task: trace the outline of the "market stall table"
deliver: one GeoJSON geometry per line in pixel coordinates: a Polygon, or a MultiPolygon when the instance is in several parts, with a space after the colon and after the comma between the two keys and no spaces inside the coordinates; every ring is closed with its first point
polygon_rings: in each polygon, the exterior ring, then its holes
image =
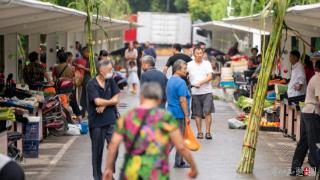
{"type": "Polygon", "coordinates": [[[294,132],[295,139],[298,143],[300,139],[300,135],[301,119],[301,108],[298,103],[295,107],[295,122],[294,127],[295,131],[294,132]]]}
{"type": "Polygon", "coordinates": [[[7,131],[2,131],[4,132],[0,132],[0,146],[1,144],[0,149],[0,154],[7,154],[7,143],[8,145],[7,138],[7,131]]]}
{"type": "Polygon", "coordinates": [[[285,100],[281,101],[280,106],[280,130],[285,134],[287,133],[288,127],[288,106],[287,101],[283,101],[285,100]]]}
{"type": "Polygon", "coordinates": [[[288,121],[287,126],[288,124],[287,129],[287,136],[293,138],[294,136],[293,137],[294,133],[294,129],[295,113],[295,105],[291,104],[288,103],[287,109],[288,111],[288,121]]]}

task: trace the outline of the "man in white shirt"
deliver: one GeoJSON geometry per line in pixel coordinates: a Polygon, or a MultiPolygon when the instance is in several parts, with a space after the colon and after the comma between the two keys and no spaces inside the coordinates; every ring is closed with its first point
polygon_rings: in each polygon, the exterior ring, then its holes
{"type": "Polygon", "coordinates": [[[302,110],[301,126],[300,128],[301,136],[296,148],[293,158],[292,163],[291,172],[290,176],[299,176],[303,173],[301,167],[303,163],[309,148],[309,162],[315,167],[318,172],[320,171],[320,153],[317,144],[320,144],[320,82],[320,61],[317,61],[315,67],[316,72],[309,82],[307,89],[305,101],[305,105],[302,110]]]}
{"type": "Polygon", "coordinates": [[[215,112],[214,111],[214,106],[213,101],[212,88],[211,83],[213,70],[210,61],[203,61],[204,50],[197,46],[194,50],[194,55],[195,59],[188,63],[189,79],[192,87],[191,91],[192,95],[192,112],[195,117],[197,127],[198,131],[198,135],[197,136],[199,140],[204,138],[202,131],[202,118],[203,114],[205,115],[206,127],[206,132],[205,139],[212,139],[210,130],[212,121],[211,113],[215,112]]]}
{"type": "Polygon", "coordinates": [[[300,55],[299,51],[294,50],[290,52],[290,56],[289,58],[290,62],[292,65],[292,71],[290,81],[288,85],[288,88],[287,93],[289,98],[305,95],[306,91],[306,78],[305,74],[304,67],[299,60],[300,60],[300,55]]]}

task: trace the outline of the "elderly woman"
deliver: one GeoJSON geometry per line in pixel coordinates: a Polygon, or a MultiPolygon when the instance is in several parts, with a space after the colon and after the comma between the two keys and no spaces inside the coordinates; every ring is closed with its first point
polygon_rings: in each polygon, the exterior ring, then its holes
{"type": "Polygon", "coordinates": [[[116,130],[113,135],[111,143],[109,147],[104,175],[104,180],[112,180],[112,170],[116,152],[121,142],[124,141],[126,152],[125,159],[120,179],[128,179],[132,180],[141,179],[169,179],[169,169],[168,158],[170,150],[170,141],[174,144],[177,150],[187,161],[191,165],[191,170],[188,175],[194,179],[197,175],[197,171],[195,163],[190,153],[186,148],[178,125],[178,121],[169,113],[159,108],[158,107],[161,102],[162,97],[161,87],[156,83],[146,83],[142,86],[141,93],[141,102],[140,106],[126,113],[126,115],[120,118],[117,123],[116,130]]]}

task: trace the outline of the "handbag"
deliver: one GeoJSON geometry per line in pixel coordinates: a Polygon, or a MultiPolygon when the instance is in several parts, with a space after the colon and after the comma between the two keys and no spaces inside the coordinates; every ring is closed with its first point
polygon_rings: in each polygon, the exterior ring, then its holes
{"type": "Polygon", "coordinates": [[[58,77],[57,75],[57,80],[55,81],[55,85],[56,91],[58,94],[71,93],[73,91],[74,85],[73,80],[69,78],[61,78],[61,77],[63,73],[66,69],[68,66],[68,64],[67,64],[60,73],[58,77]]]}
{"type": "Polygon", "coordinates": [[[120,173],[120,178],[118,179],[122,180],[125,180],[125,168],[128,162],[129,158],[129,156],[134,149],[134,146],[136,142],[140,136],[140,132],[146,121],[147,116],[149,115],[152,109],[151,109],[147,111],[144,115],[142,119],[142,121],[136,134],[135,135],[131,145],[126,154],[125,157],[124,161],[123,166],[120,173]]]}

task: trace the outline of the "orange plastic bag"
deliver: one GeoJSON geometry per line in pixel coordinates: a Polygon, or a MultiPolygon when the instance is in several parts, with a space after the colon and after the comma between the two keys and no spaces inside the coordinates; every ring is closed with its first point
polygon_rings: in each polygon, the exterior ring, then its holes
{"type": "Polygon", "coordinates": [[[185,142],[186,145],[189,150],[193,151],[197,151],[199,150],[201,145],[200,144],[197,140],[190,125],[188,123],[185,128],[184,136],[185,142]]]}
{"type": "Polygon", "coordinates": [[[49,88],[45,88],[43,91],[47,93],[50,93],[55,94],[56,92],[54,87],[47,87],[49,88]]]}
{"type": "Polygon", "coordinates": [[[60,100],[63,106],[64,105],[65,106],[69,104],[69,99],[67,95],[63,94],[61,94],[60,96],[59,94],[60,100]]]}

